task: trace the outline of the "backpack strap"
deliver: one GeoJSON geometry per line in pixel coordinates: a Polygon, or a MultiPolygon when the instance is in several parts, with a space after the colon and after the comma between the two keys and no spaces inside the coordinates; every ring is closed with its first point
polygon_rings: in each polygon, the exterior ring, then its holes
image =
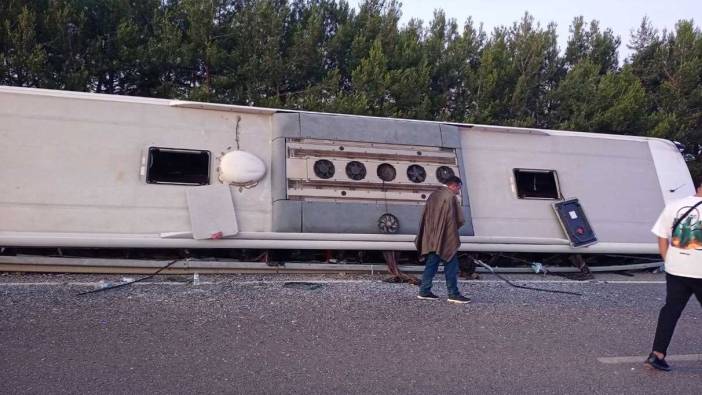
{"type": "Polygon", "coordinates": [[[678,226],[679,226],[683,219],[684,219],[697,207],[701,205],[702,205],[702,201],[700,201],[689,209],[687,212],[676,220],[672,228],[672,232],[674,232],[678,226]]]}

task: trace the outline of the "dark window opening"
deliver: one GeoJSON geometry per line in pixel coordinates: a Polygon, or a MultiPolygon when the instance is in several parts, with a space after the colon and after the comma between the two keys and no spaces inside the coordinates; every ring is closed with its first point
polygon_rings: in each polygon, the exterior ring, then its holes
{"type": "Polygon", "coordinates": [[[531,198],[536,199],[552,199],[556,200],[561,199],[556,172],[552,170],[541,170],[519,169],[514,169],[515,178],[518,198],[525,199],[531,198]]]}
{"type": "Polygon", "coordinates": [[[149,147],[148,167],[146,178],[147,183],[166,184],[195,185],[208,185],[210,177],[210,151],[149,147]]]}

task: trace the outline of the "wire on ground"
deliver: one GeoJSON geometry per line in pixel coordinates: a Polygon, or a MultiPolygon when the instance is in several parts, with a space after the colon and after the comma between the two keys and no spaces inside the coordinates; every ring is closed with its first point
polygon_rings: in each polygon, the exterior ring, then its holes
{"type": "Polygon", "coordinates": [[[107,287],[86,291],[79,293],[75,296],[80,296],[88,294],[95,293],[126,286],[152,278],[157,275],[162,271],[168,268],[177,262],[181,261],[181,259],[176,259],[171,261],[167,264],[159,269],[154,273],[136,280],[131,281],[114,285],[107,287]]]}
{"type": "Polygon", "coordinates": [[[553,293],[566,294],[578,296],[582,296],[582,294],[577,292],[567,291],[553,290],[522,285],[516,284],[512,282],[506,278],[497,273],[494,269],[485,263],[478,259],[472,260],[477,264],[489,270],[493,274],[511,286],[517,288],[537,291],[553,293]]]}

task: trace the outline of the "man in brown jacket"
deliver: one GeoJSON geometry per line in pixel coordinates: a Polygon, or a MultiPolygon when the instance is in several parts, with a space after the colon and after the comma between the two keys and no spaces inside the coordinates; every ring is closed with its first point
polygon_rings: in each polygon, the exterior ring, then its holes
{"type": "Polygon", "coordinates": [[[423,273],[418,299],[435,300],[439,298],[431,292],[432,282],[440,263],[444,263],[444,269],[448,294],[448,301],[454,303],[469,303],[470,299],[461,295],[458,288],[457,276],[459,267],[457,253],[460,243],[458,230],[465,222],[461,208],[456,196],[461,191],[462,183],[460,178],[453,176],[446,181],[446,186],[432,193],[427,200],[422,217],[418,234],[415,240],[416,247],[421,257],[425,258],[426,265],[423,273]]]}

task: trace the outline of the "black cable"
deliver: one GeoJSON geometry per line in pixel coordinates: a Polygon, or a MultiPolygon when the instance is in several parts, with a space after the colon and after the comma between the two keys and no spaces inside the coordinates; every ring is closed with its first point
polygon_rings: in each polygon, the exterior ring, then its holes
{"type": "Polygon", "coordinates": [[[152,278],[157,275],[162,271],[168,268],[177,262],[181,261],[181,259],[175,259],[159,269],[154,273],[139,279],[124,283],[117,284],[109,287],[100,288],[79,293],[75,296],[79,296],[94,293],[100,292],[121,287],[129,285],[146,280],[152,278]]]}
{"type": "Polygon", "coordinates": [[[553,293],[567,294],[572,295],[579,296],[583,295],[580,293],[568,291],[553,290],[540,288],[525,286],[512,283],[511,281],[494,271],[494,269],[480,260],[474,259],[475,263],[487,269],[492,273],[505,282],[511,286],[517,288],[538,291],[553,293]]]}

